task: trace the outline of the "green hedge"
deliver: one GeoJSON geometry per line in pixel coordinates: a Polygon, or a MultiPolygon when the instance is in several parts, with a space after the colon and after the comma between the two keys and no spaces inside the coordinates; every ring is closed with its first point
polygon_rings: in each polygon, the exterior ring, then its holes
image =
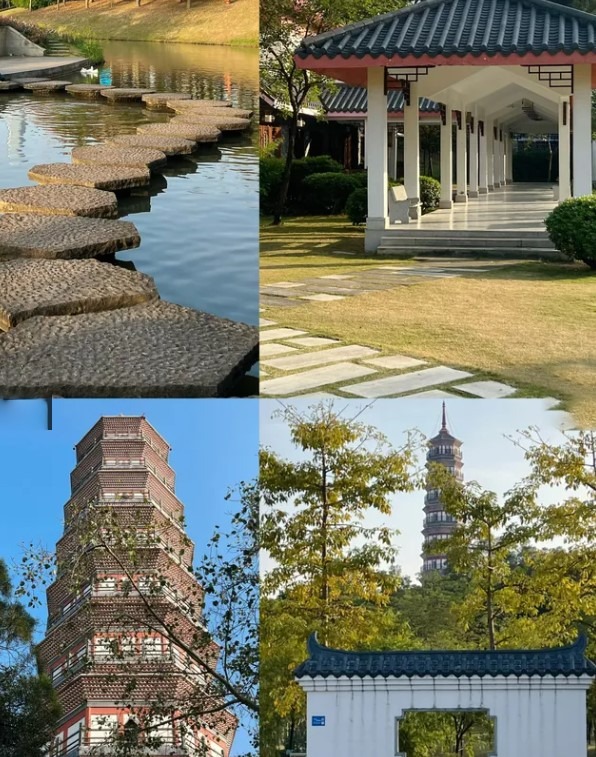
{"type": "MultiPolygon", "coordinates": [[[[293,160],[285,212],[296,215],[307,211],[308,203],[304,197],[303,182],[309,175],[327,173],[336,173],[344,171],[342,165],[329,156],[324,155],[293,160]]],[[[281,178],[284,170],[285,158],[273,157],[261,157],[260,162],[260,185],[261,213],[268,214],[272,212],[277,202],[281,185],[281,178]]]]}
{"type": "Polygon", "coordinates": [[[556,207],[547,217],[545,223],[550,238],[555,247],[573,260],[580,260],[596,271],[596,196],[592,195],[565,200],[556,207]]]}
{"type": "Polygon", "coordinates": [[[343,213],[349,196],[359,187],[357,179],[347,173],[320,173],[307,176],[302,183],[303,202],[306,211],[314,215],[334,215],[343,213]]]}
{"type": "Polygon", "coordinates": [[[348,217],[353,225],[365,224],[368,210],[368,202],[367,187],[360,187],[352,192],[348,198],[345,210],[348,217]]]}
{"type": "Polygon", "coordinates": [[[441,186],[439,181],[431,177],[421,176],[420,179],[420,200],[423,214],[430,212],[438,207],[441,193],[441,186]]]}

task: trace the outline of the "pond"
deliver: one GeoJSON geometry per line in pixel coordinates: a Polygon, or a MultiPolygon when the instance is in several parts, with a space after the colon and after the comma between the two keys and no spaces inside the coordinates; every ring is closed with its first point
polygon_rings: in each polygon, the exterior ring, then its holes
{"type": "MultiPolygon", "coordinates": [[[[168,160],[168,166],[153,177],[151,187],[121,199],[121,215],[136,224],[143,241],[138,249],[118,253],[116,262],[153,276],[162,299],[255,325],[258,318],[258,172],[257,135],[255,130],[248,136],[226,136],[215,146],[203,146],[191,155],[168,160]]],[[[108,104],[102,101],[79,99],[67,94],[40,95],[1,93],[0,98],[0,189],[35,184],[27,178],[27,172],[36,163],[69,162],[72,147],[100,142],[118,134],[134,133],[140,123],[168,120],[167,114],[150,111],[140,104],[108,104]]],[[[105,63],[100,69],[100,82],[125,87],[149,87],[161,91],[188,92],[199,98],[227,98],[239,107],[258,109],[258,54],[256,50],[192,45],[125,42],[104,42],[105,63]]],[[[68,75],[74,81],[98,81],[68,75]]]]}

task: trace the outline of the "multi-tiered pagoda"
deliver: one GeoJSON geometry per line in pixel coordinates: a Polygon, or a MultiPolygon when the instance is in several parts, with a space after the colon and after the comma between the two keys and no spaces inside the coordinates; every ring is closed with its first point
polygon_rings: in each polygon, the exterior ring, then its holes
{"type": "MultiPolygon", "coordinates": [[[[445,552],[442,548],[442,542],[453,534],[458,524],[454,517],[447,513],[441,500],[439,490],[428,485],[424,502],[424,521],[423,534],[424,538],[423,559],[423,573],[445,569],[447,564],[445,552]]],[[[443,401],[441,429],[438,434],[428,442],[427,462],[444,465],[458,481],[463,481],[462,442],[455,438],[447,428],[445,403],[443,401]]]]}
{"type": "Polygon", "coordinates": [[[52,680],[64,712],[50,754],[72,757],[89,754],[114,755],[112,744],[123,742],[145,755],[228,757],[236,725],[235,717],[225,709],[209,715],[200,713],[217,709],[218,701],[209,701],[212,678],[209,674],[218,659],[219,649],[209,636],[202,622],[202,591],[191,570],[193,546],[183,530],[183,505],[175,495],[175,475],[168,463],[169,445],[143,417],[102,417],[76,446],[76,466],[71,475],[71,496],[65,506],[65,531],[57,546],[58,575],[48,590],[48,623],[46,635],[39,649],[40,662],[52,680]],[[203,698],[203,707],[196,707],[192,719],[186,717],[188,702],[203,698]],[[135,546],[124,550],[129,538],[135,546]]]}

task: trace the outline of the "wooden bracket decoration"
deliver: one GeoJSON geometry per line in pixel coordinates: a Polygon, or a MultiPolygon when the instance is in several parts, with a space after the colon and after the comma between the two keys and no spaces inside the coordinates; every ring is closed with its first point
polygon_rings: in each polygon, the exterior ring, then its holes
{"type": "Polygon", "coordinates": [[[454,112],[456,119],[457,126],[458,130],[462,130],[462,111],[460,110],[456,110],[452,111],[454,112]]]}
{"type": "Polygon", "coordinates": [[[478,127],[480,135],[480,136],[484,137],[484,122],[483,120],[479,120],[478,123],[478,127]]]}
{"type": "Polygon", "coordinates": [[[440,104],[439,109],[440,111],[441,123],[444,127],[446,124],[446,105],[442,104],[440,104]]]}
{"type": "Polygon", "coordinates": [[[567,101],[563,101],[562,123],[565,126],[567,126],[568,116],[568,103],[567,101]]]}

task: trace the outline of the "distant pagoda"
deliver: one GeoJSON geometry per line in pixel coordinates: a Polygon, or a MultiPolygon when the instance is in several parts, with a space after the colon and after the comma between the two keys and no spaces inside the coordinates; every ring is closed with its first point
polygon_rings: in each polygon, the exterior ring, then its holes
{"type": "MultiPolygon", "coordinates": [[[[424,525],[423,529],[424,543],[422,556],[423,560],[422,573],[427,574],[433,571],[441,571],[445,569],[447,564],[446,556],[441,543],[453,534],[458,525],[454,517],[447,513],[441,500],[439,490],[427,484],[424,506],[424,525]]],[[[447,468],[459,482],[463,481],[462,442],[455,438],[447,429],[445,401],[442,410],[442,424],[439,433],[428,442],[427,463],[441,464],[447,468]]]]}
{"type": "Polygon", "coordinates": [[[187,566],[192,564],[193,546],[181,526],[184,507],[175,494],[175,475],[168,463],[169,446],[144,417],[107,416],[101,418],[76,446],[76,466],[71,474],[71,495],[65,506],[65,530],[57,545],[58,576],[48,590],[48,622],[46,635],[39,647],[40,663],[51,679],[64,711],[48,755],[70,757],[99,754],[111,757],[110,745],[116,738],[138,744],[143,755],[228,757],[237,721],[227,710],[186,720],[179,709],[192,693],[204,692],[205,700],[217,705],[209,696],[209,674],[167,637],[166,629],[152,618],[150,624],[142,621],[145,594],[167,627],[176,629],[177,638],[191,649],[195,637],[204,633],[207,640],[200,656],[214,666],[220,648],[209,638],[202,622],[200,601],[191,606],[186,599],[202,596],[202,589],[187,566]],[[134,529],[139,547],[134,579],[138,590],[130,591],[131,579],[106,550],[92,551],[75,586],[67,570],[61,568],[81,543],[76,531],[92,506],[95,513],[106,514],[120,527],[134,529]],[[157,706],[160,714],[150,720],[157,726],[144,733],[143,713],[154,713],[157,706]],[[150,581],[159,583],[160,576],[168,576],[164,586],[144,590],[150,581]],[[178,556],[183,548],[185,560],[178,556]],[[158,532],[159,538],[147,538],[158,532]]]}

